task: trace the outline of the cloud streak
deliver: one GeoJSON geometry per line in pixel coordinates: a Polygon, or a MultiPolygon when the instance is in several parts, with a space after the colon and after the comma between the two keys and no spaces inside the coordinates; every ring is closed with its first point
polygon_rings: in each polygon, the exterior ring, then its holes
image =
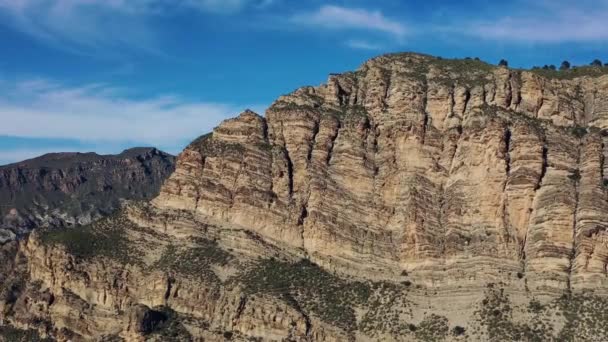
{"type": "Polygon", "coordinates": [[[359,8],[352,8],[330,5],[326,5],[313,12],[296,15],[292,17],[292,22],[301,25],[309,27],[318,27],[337,30],[358,30],[379,32],[391,35],[398,38],[403,38],[407,32],[406,26],[399,22],[385,17],[379,10],[370,10],[359,8]]]}
{"type": "Polygon", "coordinates": [[[354,49],[367,50],[380,50],[384,47],[382,45],[364,40],[355,39],[351,39],[346,42],[345,45],[349,47],[354,49]]]}
{"type": "MultiPolygon", "coordinates": [[[[465,28],[464,33],[490,40],[497,40],[511,42],[530,42],[554,44],[568,42],[595,42],[608,40],[608,1],[597,1],[593,2],[577,1],[578,2],[556,0],[551,2],[542,1],[537,3],[523,3],[519,6],[517,11],[506,16],[495,18],[491,20],[474,20],[472,25],[460,26],[465,28]]],[[[450,30],[459,31],[455,27],[450,30]]]]}
{"type": "Polygon", "coordinates": [[[39,138],[75,139],[89,141],[114,143],[127,142],[157,146],[178,146],[210,130],[222,120],[235,115],[244,108],[228,104],[187,101],[175,96],[164,95],[143,99],[132,100],[126,91],[104,85],[94,84],[77,87],[67,87],[55,82],[40,79],[9,83],[5,81],[0,84],[0,117],[2,121],[0,128],[0,135],[19,137],[39,138]]]}

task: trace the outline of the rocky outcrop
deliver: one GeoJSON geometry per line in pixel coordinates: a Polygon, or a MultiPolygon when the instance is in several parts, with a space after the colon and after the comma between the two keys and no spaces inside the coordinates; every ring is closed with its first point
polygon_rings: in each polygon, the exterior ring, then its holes
{"type": "Polygon", "coordinates": [[[330,76],[326,85],[301,88],[276,100],[263,117],[249,110],[220,124],[214,131],[195,140],[177,157],[175,169],[152,202],[127,204],[120,214],[84,229],[38,232],[19,244],[29,282],[4,303],[7,322],[22,329],[34,329],[60,339],[87,340],[108,337],[132,340],[221,340],[230,339],[342,341],[347,340],[542,340],[607,339],[608,333],[597,317],[607,308],[606,185],[608,70],[594,67],[565,71],[526,71],[495,67],[473,60],[448,60],[416,54],[396,54],[373,58],[354,72],[330,76]]]}
{"type": "Polygon", "coordinates": [[[163,181],[174,170],[174,157],[153,148],[133,148],[116,155],[98,155],[94,153],[53,153],[21,162],[0,167],[0,214],[2,218],[0,229],[0,242],[8,240],[25,233],[36,227],[59,227],[86,224],[109,214],[120,207],[120,199],[150,199],[157,195],[163,181]]]}

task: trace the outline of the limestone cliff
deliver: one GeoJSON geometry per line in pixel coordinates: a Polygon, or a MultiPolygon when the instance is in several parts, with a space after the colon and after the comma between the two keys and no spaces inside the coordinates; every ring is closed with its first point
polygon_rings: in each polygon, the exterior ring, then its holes
{"type": "Polygon", "coordinates": [[[263,117],[248,110],[191,143],[177,158],[176,168],[153,201],[128,204],[120,214],[82,229],[35,233],[16,247],[13,266],[25,281],[5,289],[3,321],[21,329],[31,329],[60,340],[86,340],[118,338],[129,340],[299,340],[320,341],[367,340],[478,341],[531,340],[607,340],[608,330],[602,322],[607,311],[608,279],[608,200],[605,158],[608,154],[608,70],[597,66],[566,71],[525,71],[492,66],[476,60],[448,60],[410,53],[380,56],[363,64],[356,72],[331,75],[325,85],[301,88],[276,100],[263,117]]]}

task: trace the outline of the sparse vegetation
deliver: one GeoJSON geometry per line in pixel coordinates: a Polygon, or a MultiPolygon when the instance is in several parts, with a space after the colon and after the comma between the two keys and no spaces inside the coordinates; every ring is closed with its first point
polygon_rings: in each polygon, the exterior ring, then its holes
{"type": "Polygon", "coordinates": [[[408,334],[417,330],[416,325],[407,322],[405,309],[409,306],[406,296],[407,289],[401,286],[389,283],[374,283],[371,294],[367,304],[367,312],[362,318],[359,325],[359,330],[373,337],[377,337],[381,333],[389,333],[395,335],[399,335],[408,334]]]}
{"type": "Polygon", "coordinates": [[[537,314],[542,312],[543,308],[544,308],[542,304],[537,300],[536,299],[532,299],[529,303],[528,307],[529,311],[537,314]]]}
{"type": "Polygon", "coordinates": [[[504,59],[501,59],[498,64],[498,66],[507,67],[508,67],[508,61],[504,59]]]}
{"type": "Polygon", "coordinates": [[[608,325],[605,323],[608,319],[608,301],[604,298],[596,296],[580,295],[563,295],[552,307],[553,310],[561,310],[566,321],[563,328],[558,335],[557,340],[564,341],[580,340],[604,341],[608,340],[608,325]]]}
{"type": "Polygon", "coordinates": [[[608,74],[608,70],[605,68],[600,68],[596,66],[581,66],[574,68],[570,68],[557,70],[557,68],[553,65],[546,65],[541,69],[532,69],[531,71],[541,76],[551,79],[574,79],[574,78],[587,76],[594,77],[600,76],[608,74]]]}
{"type": "Polygon", "coordinates": [[[514,308],[512,306],[509,297],[502,288],[497,288],[494,284],[489,284],[479,310],[475,313],[481,326],[486,330],[482,332],[485,339],[492,341],[536,341],[540,342],[549,340],[553,337],[551,327],[540,319],[541,316],[539,311],[532,319],[526,322],[516,323],[512,317],[514,308]]]}
{"type": "Polygon", "coordinates": [[[418,340],[423,341],[430,341],[428,342],[439,341],[445,339],[449,332],[449,326],[448,319],[444,317],[434,314],[425,317],[416,330],[415,335],[418,340]]]}
{"type": "Polygon", "coordinates": [[[0,341],[15,342],[52,342],[53,340],[49,338],[42,338],[38,332],[38,331],[32,329],[26,330],[16,328],[9,326],[5,325],[0,327],[0,341]]]}
{"type": "Polygon", "coordinates": [[[431,61],[429,65],[440,70],[441,78],[433,79],[450,86],[455,84],[466,85],[470,87],[486,84],[488,73],[495,67],[489,64],[479,60],[446,59],[431,61]]]}
{"type": "Polygon", "coordinates": [[[232,258],[231,254],[225,251],[218,246],[216,242],[205,239],[197,239],[194,247],[183,248],[179,248],[173,245],[169,245],[164,252],[161,257],[152,267],[154,269],[160,269],[172,271],[188,276],[204,278],[208,280],[217,280],[217,278],[210,268],[213,264],[220,265],[224,265],[232,258]]]}
{"type": "Polygon", "coordinates": [[[41,241],[46,244],[63,245],[69,253],[79,258],[87,259],[95,257],[105,257],[114,259],[124,263],[138,263],[137,255],[131,250],[125,235],[125,227],[133,225],[121,211],[108,217],[95,222],[89,225],[71,228],[55,229],[47,230],[40,233],[41,241]]]}
{"type": "Polygon", "coordinates": [[[338,118],[343,119],[351,117],[364,117],[362,118],[368,117],[368,113],[366,109],[362,106],[358,105],[353,105],[355,106],[347,106],[343,107],[341,111],[331,111],[328,113],[336,115],[338,118]]]}
{"type": "Polygon", "coordinates": [[[511,304],[509,297],[502,288],[498,288],[494,285],[490,284],[480,308],[475,314],[484,330],[482,338],[493,341],[565,341],[584,340],[603,341],[608,340],[608,326],[604,323],[608,318],[608,301],[604,298],[598,296],[579,294],[575,295],[569,294],[546,304],[544,304],[533,298],[523,310],[519,310],[511,304]],[[564,317],[564,324],[560,331],[554,331],[554,316],[564,317]],[[514,320],[514,315],[527,315],[525,319],[514,320]]]}
{"type": "Polygon", "coordinates": [[[451,86],[456,84],[465,85],[471,87],[485,84],[489,73],[496,67],[492,65],[482,61],[478,58],[472,59],[447,59],[424,55],[408,53],[397,53],[383,56],[386,58],[405,61],[409,70],[404,72],[404,75],[413,79],[419,80],[421,84],[426,84],[430,82],[435,82],[451,86]],[[434,78],[429,78],[429,71],[436,71],[434,78]]]}
{"type": "Polygon", "coordinates": [[[316,107],[312,106],[313,105],[298,104],[294,102],[280,101],[276,101],[271,108],[283,110],[305,111],[316,111],[316,107]]]}
{"type": "MultiPolygon", "coordinates": [[[[245,151],[245,147],[238,143],[230,143],[223,141],[213,139],[213,133],[208,133],[194,140],[188,147],[197,150],[201,155],[206,156],[218,156],[230,154],[234,154],[240,156],[245,151]]],[[[219,131],[219,128],[215,129],[219,131]]]]}
{"type": "Polygon", "coordinates": [[[246,292],[250,294],[270,294],[284,300],[288,304],[314,314],[323,320],[348,331],[353,331],[356,327],[356,320],[354,307],[368,300],[371,289],[369,285],[361,282],[349,282],[333,275],[307,260],[292,264],[272,259],[265,259],[240,278],[244,284],[246,292]]]}

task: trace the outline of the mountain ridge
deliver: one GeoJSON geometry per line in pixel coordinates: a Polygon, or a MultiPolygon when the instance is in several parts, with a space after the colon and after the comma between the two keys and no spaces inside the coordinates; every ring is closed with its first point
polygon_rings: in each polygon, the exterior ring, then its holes
{"type": "Polygon", "coordinates": [[[0,213],[3,218],[2,235],[8,237],[23,234],[37,226],[59,226],[89,223],[119,208],[119,198],[130,199],[140,199],[151,198],[158,190],[162,181],[173,169],[174,157],[154,148],[133,148],[116,155],[99,155],[95,153],[51,153],[16,163],[0,166],[0,213]],[[126,173],[131,173],[130,179],[123,179],[126,173]]]}
{"type": "Polygon", "coordinates": [[[495,67],[473,60],[448,60],[414,54],[384,55],[365,62],[358,71],[331,75],[325,85],[300,88],[275,100],[263,117],[249,110],[223,122],[210,133],[195,139],[177,158],[176,167],[153,200],[126,203],[121,212],[77,231],[68,229],[36,231],[16,247],[23,257],[14,261],[15,272],[28,281],[6,291],[9,299],[2,302],[9,323],[61,340],[123,339],[131,341],[192,340],[404,341],[601,340],[608,337],[603,321],[607,308],[608,198],[605,158],[608,154],[608,75],[547,78],[537,72],[495,67]]]}

